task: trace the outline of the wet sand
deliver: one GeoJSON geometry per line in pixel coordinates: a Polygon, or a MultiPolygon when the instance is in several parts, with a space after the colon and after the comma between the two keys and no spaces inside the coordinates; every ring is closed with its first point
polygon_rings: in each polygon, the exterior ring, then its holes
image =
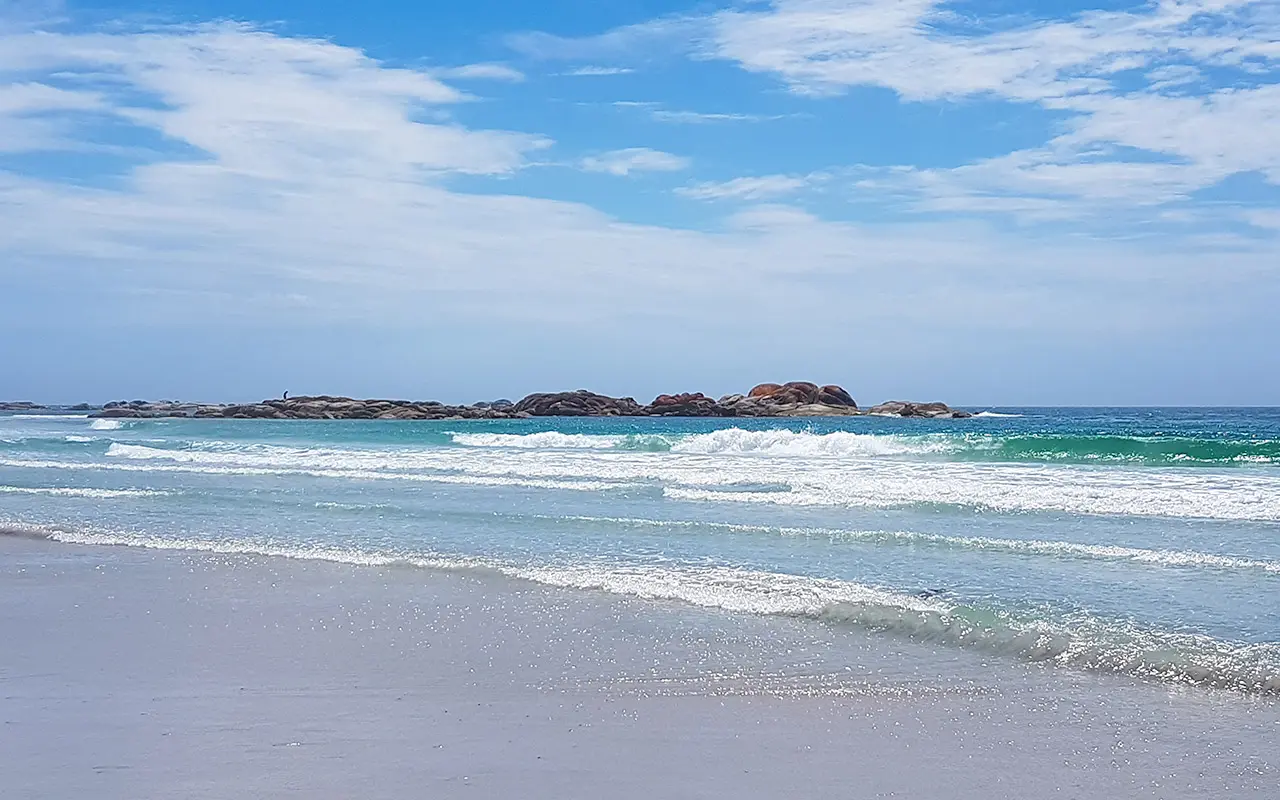
{"type": "Polygon", "coordinates": [[[1128,798],[1273,797],[1280,782],[1280,703],[1223,692],[1179,689],[1011,663],[808,621],[758,618],[536,586],[487,575],[62,544],[0,536],[0,795],[7,799],[172,797],[193,798],[770,798],[802,795],[849,798],[1128,798]]]}

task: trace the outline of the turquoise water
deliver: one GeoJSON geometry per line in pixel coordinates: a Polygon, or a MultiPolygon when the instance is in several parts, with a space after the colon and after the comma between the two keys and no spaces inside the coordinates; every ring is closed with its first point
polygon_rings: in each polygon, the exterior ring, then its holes
{"type": "Polygon", "coordinates": [[[717,608],[733,613],[811,618],[814,623],[880,631],[887,641],[905,637],[1065,669],[1256,692],[1280,692],[1280,409],[1001,409],[971,420],[937,421],[863,417],[823,420],[563,419],[456,422],[299,422],[179,420],[91,420],[78,416],[0,416],[0,522],[10,529],[75,542],[270,554],[416,568],[496,571],[520,580],[717,608]]]}

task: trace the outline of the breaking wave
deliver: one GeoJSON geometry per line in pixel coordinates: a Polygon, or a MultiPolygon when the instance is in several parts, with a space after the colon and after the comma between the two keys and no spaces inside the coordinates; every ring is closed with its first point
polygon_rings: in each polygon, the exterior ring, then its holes
{"type": "MultiPolygon", "coordinates": [[[[1280,465],[1280,440],[1215,438],[1151,435],[986,434],[974,433],[873,434],[844,431],[821,433],[785,429],[749,430],[733,427],[705,433],[649,435],[641,434],[618,435],[574,434],[551,431],[523,434],[471,433],[452,432],[452,442],[464,447],[566,450],[613,450],[714,455],[750,455],[776,457],[824,457],[861,458],[898,457],[991,462],[1049,462],[1083,464],[1127,464],[1137,466],[1223,466],[1280,465]]],[[[1017,417],[1010,414],[983,412],[980,416],[1017,417]]]]}
{"type": "Polygon", "coordinates": [[[884,458],[848,459],[762,458],[747,454],[706,455],[674,452],[667,455],[587,449],[552,451],[530,448],[499,451],[488,448],[446,447],[403,449],[346,449],[258,444],[228,445],[228,449],[163,448],[116,442],[96,462],[0,458],[0,466],[225,475],[300,475],[328,478],[597,491],[641,491],[685,502],[765,503],[783,506],[832,506],[882,508],[915,506],[973,508],[1006,512],[1054,511],[1079,514],[1271,521],[1280,520],[1280,476],[1252,472],[1162,469],[1108,470],[1073,465],[1003,464],[884,458]]]}

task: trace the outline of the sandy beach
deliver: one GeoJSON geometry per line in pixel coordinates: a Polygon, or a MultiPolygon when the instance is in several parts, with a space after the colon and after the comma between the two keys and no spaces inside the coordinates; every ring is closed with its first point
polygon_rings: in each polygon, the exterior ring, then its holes
{"type": "Polygon", "coordinates": [[[1280,706],[1267,698],[1071,676],[810,622],[769,620],[543,587],[495,576],[111,547],[87,547],[0,536],[0,766],[6,798],[477,797],[780,797],[784,796],[1002,798],[1043,797],[1272,797],[1280,772],[1280,706]]]}

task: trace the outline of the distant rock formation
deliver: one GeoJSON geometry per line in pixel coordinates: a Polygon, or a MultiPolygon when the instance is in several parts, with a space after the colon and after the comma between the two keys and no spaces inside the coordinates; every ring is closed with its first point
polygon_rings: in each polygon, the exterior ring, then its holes
{"type": "Polygon", "coordinates": [[[866,413],[870,415],[883,416],[912,417],[940,419],[957,419],[968,418],[973,415],[969,412],[953,409],[941,402],[921,403],[916,403],[901,401],[890,401],[868,409],[866,413]]]}
{"type": "MultiPolygon", "coordinates": [[[[503,419],[556,416],[575,417],[632,417],[655,416],[696,417],[805,417],[870,415],[943,419],[961,419],[972,415],[938,403],[889,402],[861,411],[848,391],[837,385],[822,385],[802,381],[783,384],[770,383],[757,385],[747,395],[731,394],[715,400],[701,393],[661,394],[648,405],[641,405],[632,397],[617,398],[584,390],[532,394],[519,401],[500,400],[465,406],[449,406],[435,401],[365,400],[332,396],[303,396],[269,400],[253,404],[198,404],[169,401],[133,401],[110,403],[91,416],[128,418],[175,417],[239,419],[351,419],[380,420],[503,419]]],[[[30,404],[7,404],[27,408],[36,408],[30,404]]]]}
{"type": "Polygon", "coordinates": [[[7,411],[16,412],[42,410],[47,410],[46,406],[24,401],[14,401],[12,402],[0,402],[0,411],[7,411]]]}

